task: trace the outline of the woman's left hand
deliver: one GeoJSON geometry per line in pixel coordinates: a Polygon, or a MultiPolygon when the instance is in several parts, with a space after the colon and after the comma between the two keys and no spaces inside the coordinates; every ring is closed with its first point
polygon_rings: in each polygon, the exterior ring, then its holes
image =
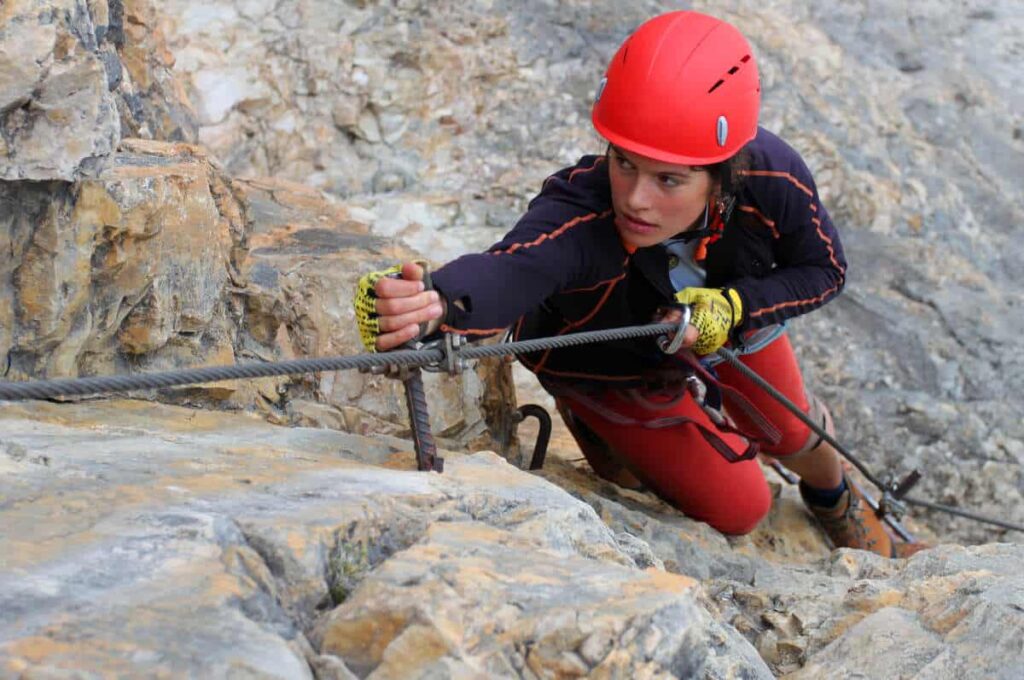
{"type": "MultiPolygon", "coordinates": [[[[682,318],[682,311],[677,308],[662,308],[655,314],[654,323],[671,323],[678,324],[682,318]]],[[[684,337],[681,348],[689,348],[699,339],[699,333],[697,328],[691,324],[685,327],[684,337]]],[[[675,335],[674,331],[668,334],[669,342],[673,339],[675,335]]]]}
{"type": "Polygon", "coordinates": [[[691,322],[698,332],[698,338],[692,345],[693,351],[700,356],[714,353],[728,342],[730,332],[743,321],[743,305],[739,294],[735,289],[729,288],[716,289],[697,287],[687,287],[675,294],[676,299],[680,304],[690,305],[693,311],[691,322]]]}

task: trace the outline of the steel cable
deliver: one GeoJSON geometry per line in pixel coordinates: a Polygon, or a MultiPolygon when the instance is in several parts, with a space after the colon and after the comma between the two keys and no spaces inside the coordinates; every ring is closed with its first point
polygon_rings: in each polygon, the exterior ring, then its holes
{"type": "Polygon", "coordinates": [[[831,445],[844,457],[848,460],[873,484],[880,489],[885,489],[884,485],[852,454],[848,451],[822,427],[810,418],[790,400],[755,372],[740,361],[737,355],[729,349],[722,348],[717,351],[718,355],[765,391],[772,397],[784,406],[795,416],[815,432],[818,436],[831,445]]]}
{"type": "MultiPolygon", "coordinates": [[[[129,375],[56,379],[20,382],[0,382],[0,400],[52,399],[61,397],[94,395],[197,384],[228,380],[356,369],[392,366],[419,367],[437,364],[446,357],[441,349],[431,347],[417,350],[398,350],[380,353],[271,362],[238,364],[129,375]]],[[[597,342],[652,336],[675,330],[677,325],[663,323],[586,332],[533,340],[469,347],[459,350],[459,356],[468,359],[502,356],[597,342]]]]}
{"type": "Polygon", "coordinates": [[[469,359],[500,356],[511,354],[520,354],[549,349],[555,349],[596,342],[603,342],[658,335],[677,330],[678,325],[673,322],[593,331],[492,345],[473,346],[459,351],[460,356],[469,359]]]}
{"type": "Polygon", "coordinates": [[[1002,520],[992,518],[951,506],[932,502],[908,496],[904,496],[902,500],[909,505],[915,506],[946,513],[979,522],[994,525],[1003,528],[1020,532],[1024,532],[1024,525],[1017,524],[1002,520]]]}
{"type": "Polygon", "coordinates": [[[81,396],[188,385],[228,380],[353,369],[368,369],[378,366],[396,365],[401,366],[420,366],[439,361],[444,357],[440,349],[402,350],[379,354],[367,354],[344,357],[317,358],[275,362],[238,364],[119,376],[68,378],[34,381],[0,383],[0,400],[44,399],[69,396],[81,396]]]}

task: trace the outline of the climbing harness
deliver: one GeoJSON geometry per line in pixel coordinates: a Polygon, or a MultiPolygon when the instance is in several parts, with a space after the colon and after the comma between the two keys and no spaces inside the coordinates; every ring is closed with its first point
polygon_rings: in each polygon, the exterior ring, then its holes
{"type": "MultiPolygon", "coordinates": [[[[430,428],[421,370],[458,374],[471,360],[524,354],[550,349],[558,349],[592,343],[661,336],[658,343],[666,352],[679,344],[668,339],[671,332],[681,336],[686,326],[685,313],[680,323],[659,323],[569,334],[488,345],[468,346],[460,336],[448,333],[441,339],[411,348],[378,353],[272,362],[248,363],[129,375],[41,380],[20,382],[0,381],[0,401],[32,400],[129,392],[230,380],[356,369],[401,380],[404,386],[419,470],[443,472],[443,459],[438,456],[430,428]]],[[[908,505],[922,507],[1021,532],[1024,526],[956,508],[911,497],[907,494],[921,476],[916,469],[903,478],[878,479],[851,453],[784,396],[743,364],[731,350],[720,348],[717,355],[737,368],[791,411],[825,441],[831,445],[882,492],[879,501],[864,494],[872,508],[903,540],[910,540],[910,535],[898,522],[908,505]]],[[[543,465],[551,429],[550,415],[539,405],[525,405],[512,418],[518,423],[533,416],[542,424],[530,464],[531,471],[543,465]]],[[[773,467],[793,479],[776,461],[773,467]]]]}

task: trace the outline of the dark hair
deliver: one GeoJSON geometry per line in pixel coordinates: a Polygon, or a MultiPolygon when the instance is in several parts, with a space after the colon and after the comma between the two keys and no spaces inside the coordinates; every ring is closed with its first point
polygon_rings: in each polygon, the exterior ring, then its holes
{"type": "Polygon", "coordinates": [[[733,195],[738,191],[743,179],[743,171],[750,167],[750,155],[744,148],[730,158],[717,163],[701,166],[692,166],[696,170],[701,170],[709,173],[713,182],[717,183],[723,198],[733,195]]]}

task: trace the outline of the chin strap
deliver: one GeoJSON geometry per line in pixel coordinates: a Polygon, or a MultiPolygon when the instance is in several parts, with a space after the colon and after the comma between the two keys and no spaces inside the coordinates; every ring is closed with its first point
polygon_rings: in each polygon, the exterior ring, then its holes
{"type": "Polygon", "coordinates": [[[706,204],[703,216],[703,223],[701,228],[688,230],[681,233],[671,239],[671,241],[676,242],[689,243],[695,240],[710,236],[714,232],[710,223],[710,204],[706,204]]]}
{"type": "Polygon", "coordinates": [[[672,238],[671,241],[689,243],[695,240],[713,237],[721,233],[732,214],[736,200],[734,196],[729,196],[716,202],[716,216],[712,219],[710,211],[710,204],[705,206],[702,227],[683,232],[672,238]]]}

